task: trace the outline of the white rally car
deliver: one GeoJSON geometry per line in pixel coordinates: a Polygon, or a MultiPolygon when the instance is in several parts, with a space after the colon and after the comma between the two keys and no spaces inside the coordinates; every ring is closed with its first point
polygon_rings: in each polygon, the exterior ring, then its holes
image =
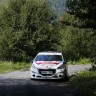
{"type": "Polygon", "coordinates": [[[66,62],[63,57],[62,53],[58,52],[41,52],[39,53],[38,53],[34,60],[33,59],[32,65],[30,69],[31,80],[32,79],[63,79],[67,78],[68,73],[67,75],[67,69],[66,62]]]}

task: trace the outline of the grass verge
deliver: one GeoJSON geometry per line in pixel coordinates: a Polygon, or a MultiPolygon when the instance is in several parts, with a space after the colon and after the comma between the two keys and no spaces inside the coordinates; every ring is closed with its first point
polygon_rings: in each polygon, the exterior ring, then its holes
{"type": "Polygon", "coordinates": [[[23,63],[19,62],[21,63],[17,62],[19,63],[8,62],[4,62],[0,61],[0,74],[1,74],[13,71],[18,70],[29,68],[30,68],[31,64],[29,63],[23,63]]]}
{"type": "Polygon", "coordinates": [[[77,65],[83,64],[84,65],[88,64],[92,64],[91,60],[88,58],[82,58],[76,61],[75,60],[73,61],[69,61],[68,64],[77,65]]]}
{"type": "Polygon", "coordinates": [[[77,94],[79,94],[79,96],[96,96],[96,69],[93,70],[85,71],[78,73],[70,79],[70,84],[75,87],[77,94]]]}

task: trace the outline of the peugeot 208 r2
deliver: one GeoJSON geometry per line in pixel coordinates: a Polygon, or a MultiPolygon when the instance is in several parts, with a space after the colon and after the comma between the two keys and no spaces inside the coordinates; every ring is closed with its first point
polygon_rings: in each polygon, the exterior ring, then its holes
{"type": "Polygon", "coordinates": [[[31,80],[32,79],[63,79],[67,77],[67,69],[66,62],[63,57],[62,53],[58,52],[41,52],[39,53],[38,53],[34,60],[33,59],[32,65],[30,69],[31,80]]]}

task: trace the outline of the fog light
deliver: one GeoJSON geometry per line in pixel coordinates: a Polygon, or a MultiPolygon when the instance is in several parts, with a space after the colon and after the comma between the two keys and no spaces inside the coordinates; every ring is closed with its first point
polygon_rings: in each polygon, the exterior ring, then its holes
{"type": "Polygon", "coordinates": [[[59,75],[59,77],[62,77],[62,75],[59,75]]]}
{"type": "Polygon", "coordinates": [[[35,77],[35,75],[32,76],[35,77]]]}

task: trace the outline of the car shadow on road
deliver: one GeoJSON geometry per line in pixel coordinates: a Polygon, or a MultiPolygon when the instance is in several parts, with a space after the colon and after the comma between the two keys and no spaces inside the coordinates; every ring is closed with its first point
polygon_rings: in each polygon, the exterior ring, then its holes
{"type": "Polygon", "coordinates": [[[75,90],[67,83],[69,82],[61,82],[57,80],[55,82],[52,80],[46,80],[48,81],[44,80],[30,80],[29,78],[27,79],[16,79],[12,78],[2,79],[0,77],[0,96],[75,96],[75,90]]]}
{"type": "Polygon", "coordinates": [[[30,79],[34,81],[39,81],[44,82],[42,81],[47,82],[58,82],[58,83],[62,82],[63,83],[68,82],[70,77],[69,77],[65,79],[30,79]]]}

